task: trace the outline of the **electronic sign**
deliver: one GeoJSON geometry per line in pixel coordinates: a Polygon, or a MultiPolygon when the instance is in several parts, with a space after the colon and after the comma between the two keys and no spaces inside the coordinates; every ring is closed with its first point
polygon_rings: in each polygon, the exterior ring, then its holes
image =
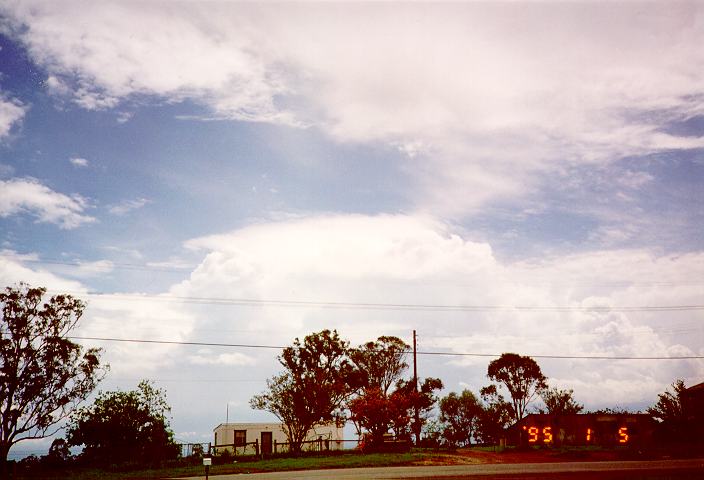
{"type": "Polygon", "coordinates": [[[509,443],[517,445],[541,445],[545,446],[570,445],[628,446],[647,442],[651,440],[653,429],[653,421],[650,416],[641,414],[578,414],[564,415],[530,414],[508,430],[509,443]]]}

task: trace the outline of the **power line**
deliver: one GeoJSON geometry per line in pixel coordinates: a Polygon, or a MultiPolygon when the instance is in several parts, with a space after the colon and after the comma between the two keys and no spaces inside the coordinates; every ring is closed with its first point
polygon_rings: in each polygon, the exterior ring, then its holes
{"type": "Polygon", "coordinates": [[[383,303],[345,302],[293,300],[211,297],[184,296],[160,294],[142,294],[91,292],[60,292],[52,291],[49,293],[68,293],[76,296],[80,295],[99,298],[118,298],[122,300],[150,300],[196,304],[259,307],[312,307],[336,309],[386,310],[405,311],[464,312],[483,312],[513,310],[528,312],[623,312],[658,312],[699,311],[704,310],[704,304],[678,305],[613,306],[558,306],[502,305],[470,305],[383,303]]]}
{"type": "MultiPolygon", "coordinates": [[[[282,346],[250,344],[241,344],[198,342],[171,341],[159,340],[128,339],[101,337],[86,337],[70,336],[69,338],[75,340],[83,340],[117,342],[129,343],[150,344],[182,345],[187,346],[203,346],[232,348],[275,349],[280,350],[286,348],[282,346]]],[[[640,357],[624,356],[580,355],[526,355],[533,358],[555,359],[594,360],[689,360],[704,359],[704,356],[672,356],[668,357],[660,356],[640,357]]],[[[418,351],[417,355],[449,356],[472,357],[499,357],[503,354],[483,353],[461,353],[429,351],[418,351]]],[[[404,353],[413,353],[410,350],[404,353]]]]}
{"type": "Polygon", "coordinates": [[[287,347],[280,346],[268,345],[240,344],[212,343],[202,342],[169,341],[163,340],[128,339],[98,337],[68,336],[66,338],[74,340],[104,341],[130,343],[155,344],[175,345],[194,346],[230,347],[235,348],[248,348],[271,349],[275,349],[280,350],[287,347]]]}

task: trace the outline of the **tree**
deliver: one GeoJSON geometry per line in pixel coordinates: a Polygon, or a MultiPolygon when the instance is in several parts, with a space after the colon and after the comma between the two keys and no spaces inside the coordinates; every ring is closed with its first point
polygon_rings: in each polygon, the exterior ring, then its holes
{"type": "Polygon", "coordinates": [[[458,445],[463,446],[470,444],[483,410],[483,408],[478,398],[470,390],[463,390],[460,396],[454,392],[439,400],[440,420],[443,424],[443,435],[449,445],[453,447],[458,445]]]}
{"type": "Polygon", "coordinates": [[[365,390],[362,394],[354,398],[350,403],[351,418],[355,423],[368,432],[364,445],[365,450],[378,451],[383,447],[384,435],[391,429],[395,429],[394,433],[398,436],[400,432],[396,430],[400,427],[407,426],[410,421],[410,415],[411,399],[404,395],[404,392],[397,390],[387,396],[379,387],[374,387],[365,390]]]}
{"type": "Polygon", "coordinates": [[[683,394],[687,390],[683,380],[679,379],[672,384],[672,393],[668,390],[658,395],[658,402],[646,411],[659,422],[658,433],[664,441],[670,442],[679,440],[684,441],[688,439],[688,433],[691,431],[688,417],[683,400],[683,394]]]}
{"type": "Polygon", "coordinates": [[[83,351],[83,347],[66,338],[76,326],[86,306],[82,301],[69,295],[54,295],[44,304],[42,298],[46,292],[46,288],[33,288],[23,282],[17,287],[7,287],[0,295],[2,314],[0,321],[0,446],[0,476],[5,477],[7,473],[7,458],[10,448],[22,440],[43,438],[52,435],[61,428],[59,424],[92,392],[108,367],[100,365],[100,349],[92,348],[83,351]]]}
{"type": "Polygon", "coordinates": [[[476,435],[481,442],[486,443],[497,443],[501,437],[505,427],[510,422],[514,415],[511,403],[505,401],[504,397],[498,393],[496,385],[490,385],[481,389],[480,392],[484,405],[477,425],[476,435]]]}
{"type": "Polygon", "coordinates": [[[420,384],[418,389],[416,389],[413,381],[398,380],[396,389],[403,398],[408,398],[410,402],[409,408],[413,413],[417,409],[419,416],[417,424],[414,418],[411,423],[410,418],[406,425],[399,425],[394,428],[398,431],[397,435],[413,432],[417,440],[420,441],[420,434],[424,425],[428,419],[437,401],[437,397],[435,393],[443,388],[443,382],[438,378],[428,377],[420,384]]]}
{"type": "Polygon", "coordinates": [[[558,414],[576,414],[583,410],[583,405],[577,403],[574,399],[572,389],[568,390],[562,390],[556,387],[555,388],[543,390],[540,395],[546,407],[543,411],[541,408],[541,413],[558,414]]]}
{"type": "Polygon", "coordinates": [[[269,411],[281,420],[292,452],[299,453],[308,431],[316,426],[332,422],[340,423],[344,421],[342,406],[351,393],[346,379],[352,376],[353,368],[347,357],[349,347],[348,342],[342,340],[336,331],[323,330],[306,336],[302,344],[297,337],[292,347],[285,348],[278,360],[286,371],[267,380],[268,392],[254,396],[250,401],[252,408],[269,411]]]}
{"type": "MultiPolygon", "coordinates": [[[[405,360],[410,347],[397,337],[391,336],[381,336],[375,341],[366,343],[350,351],[349,356],[354,366],[354,373],[346,379],[350,390],[358,394],[347,406],[351,413],[350,418],[356,429],[358,435],[362,435],[362,429],[366,429],[371,435],[372,448],[376,448],[375,442],[380,441],[390,426],[389,418],[382,415],[382,411],[398,411],[397,405],[390,405],[389,390],[401,377],[408,366],[405,360]],[[376,418],[381,422],[373,422],[376,418]],[[376,407],[380,411],[373,411],[376,407]],[[383,430],[380,434],[374,433],[383,430]]],[[[396,402],[400,401],[397,394],[396,402]]]]}
{"type": "Polygon", "coordinates": [[[390,387],[400,379],[408,366],[406,359],[410,346],[397,337],[393,336],[382,336],[373,342],[368,342],[350,351],[350,358],[358,370],[362,388],[379,388],[384,395],[388,395],[390,387]]]}
{"type": "Polygon", "coordinates": [[[177,458],[180,453],[179,447],[175,444],[167,416],[170,410],[163,390],[155,388],[149,381],[143,380],[135,390],[125,392],[121,391],[101,392],[92,405],[78,409],[71,417],[67,433],[67,440],[70,446],[84,446],[80,458],[90,464],[103,464],[107,462],[118,464],[156,465],[166,460],[177,458]]]}
{"type": "Polygon", "coordinates": [[[518,421],[524,417],[527,405],[543,390],[547,387],[545,382],[546,378],[538,365],[531,357],[510,353],[504,353],[497,359],[489,363],[487,376],[492,380],[502,383],[507,389],[511,397],[513,420],[518,421]]]}

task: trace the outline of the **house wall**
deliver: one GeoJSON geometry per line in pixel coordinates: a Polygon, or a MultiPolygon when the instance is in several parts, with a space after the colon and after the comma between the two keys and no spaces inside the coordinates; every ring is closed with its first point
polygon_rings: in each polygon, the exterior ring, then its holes
{"type": "MultiPolygon", "coordinates": [[[[235,442],[235,431],[240,430],[246,431],[246,442],[251,443],[257,441],[261,444],[261,432],[272,432],[272,441],[278,444],[287,443],[287,438],[281,423],[225,423],[217,426],[214,430],[215,440],[213,444],[215,448],[219,445],[229,445],[228,447],[216,448],[216,451],[221,452],[226,449],[235,454],[250,454],[254,453],[252,445],[246,448],[238,447],[236,451],[231,447],[235,442]]],[[[307,441],[322,439],[328,441],[326,444],[329,449],[335,450],[343,448],[343,429],[332,424],[317,427],[309,431],[306,437],[307,441]]]]}

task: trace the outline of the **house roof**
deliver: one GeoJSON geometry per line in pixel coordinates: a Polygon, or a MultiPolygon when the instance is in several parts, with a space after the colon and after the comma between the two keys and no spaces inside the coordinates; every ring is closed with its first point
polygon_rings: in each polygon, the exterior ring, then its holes
{"type": "Polygon", "coordinates": [[[704,391],[704,382],[697,384],[685,389],[686,392],[691,393],[704,391]]]}

